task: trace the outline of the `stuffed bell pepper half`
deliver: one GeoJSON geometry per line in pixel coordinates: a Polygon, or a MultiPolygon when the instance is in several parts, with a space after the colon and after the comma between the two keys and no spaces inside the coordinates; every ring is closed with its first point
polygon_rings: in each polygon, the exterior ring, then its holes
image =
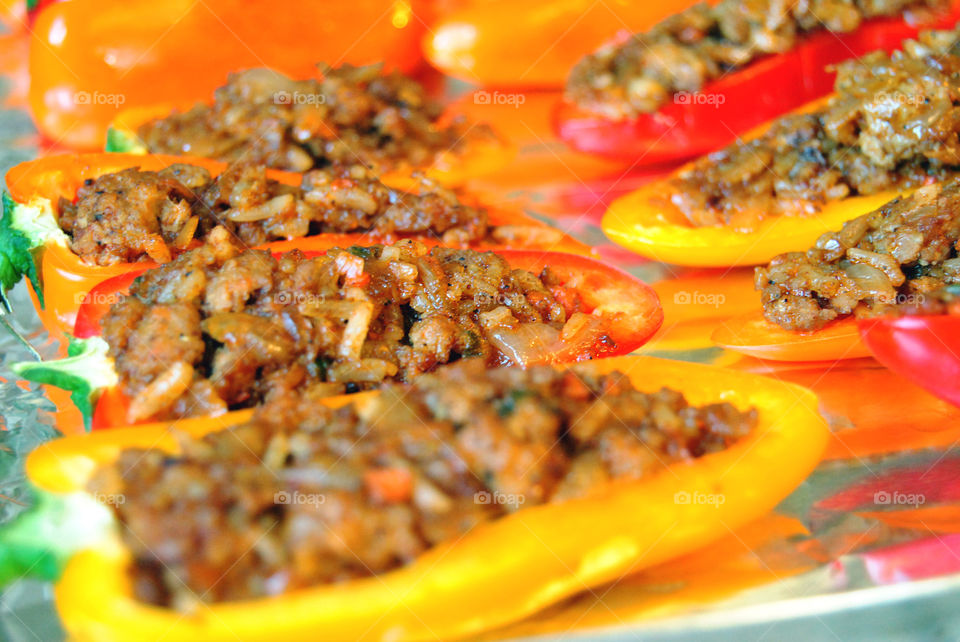
{"type": "Polygon", "coordinates": [[[777,256],[766,266],[756,269],[755,286],[760,292],[763,311],[726,321],[713,334],[714,341],[722,346],[760,358],[793,361],[830,360],[869,356],[868,345],[882,361],[895,344],[883,338],[885,333],[901,332],[893,328],[916,328],[918,336],[924,336],[923,324],[935,329],[923,350],[911,338],[895,342],[900,350],[914,353],[917,359],[932,352],[943,352],[942,363],[956,363],[956,329],[946,297],[960,280],[960,177],[917,189],[909,196],[898,198],[880,208],[845,223],[838,231],[823,235],[807,252],[790,252],[777,256]],[[867,331],[867,346],[861,342],[856,323],[877,330],[867,331]],[[923,315],[925,309],[932,313],[929,319],[923,315]],[[901,318],[888,319],[891,314],[901,318]]]}
{"type": "Polygon", "coordinates": [[[486,369],[478,359],[447,366],[405,385],[392,384],[340,408],[288,390],[275,396],[257,413],[127,428],[56,440],[37,448],[27,460],[27,474],[37,489],[37,505],[0,533],[7,554],[0,577],[20,577],[26,570],[54,581],[56,605],[67,632],[80,639],[256,640],[313,639],[320,630],[326,639],[445,639],[473,635],[530,615],[565,598],[702,547],[770,511],[808,476],[819,460],[829,435],[813,394],[804,388],[755,375],[630,355],[576,366],[486,369]]]}
{"type": "Polygon", "coordinates": [[[662,312],[654,290],[620,270],[579,255],[540,251],[500,250],[489,252],[433,246],[409,239],[388,245],[278,251],[243,249],[224,226],[211,229],[204,244],[159,267],[130,270],[95,287],[81,305],[69,356],[63,360],[22,362],[12,367],[24,378],[70,390],[88,425],[103,427],[155,420],[219,414],[259,404],[287,389],[317,398],[360,391],[394,379],[404,381],[449,361],[475,357],[490,365],[571,362],[629,353],[647,341],[662,323],[662,312]]]}
{"type": "Polygon", "coordinates": [[[212,104],[151,104],[119,112],[108,134],[106,151],[138,153],[185,154],[232,162],[243,159],[277,169],[301,172],[334,164],[364,164],[372,167],[389,183],[402,187],[417,172],[444,185],[456,186],[473,177],[501,168],[513,157],[515,150],[486,125],[447,112],[441,103],[430,98],[421,84],[399,73],[383,74],[379,66],[355,67],[343,66],[336,68],[322,67],[320,77],[294,80],[269,69],[252,69],[231,74],[225,85],[216,90],[212,104]]]}
{"type": "MultiPolygon", "coordinates": [[[[298,78],[313,74],[318,60],[338,60],[350,65],[367,65],[385,60],[388,70],[413,71],[421,61],[419,42],[424,32],[424,0],[355,0],[351,2],[317,2],[313,0],[287,0],[279,11],[276,5],[235,0],[205,0],[202,4],[188,0],[132,0],[111,4],[109,14],[100,0],[43,1],[29,32],[29,102],[37,128],[49,140],[72,149],[87,151],[101,150],[109,124],[121,109],[148,106],[163,102],[189,105],[206,97],[235,69],[261,65],[298,78]]],[[[36,4],[38,0],[11,0],[8,4],[36,4]]]]}
{"type": "Polygon", "coordinates": [[[876,50],[888,52],[899,49],[903,40],[917,37],[919,29],[949,29],[960,17],[960,4],[953,0],[899,0],[879,3],[867,1],[839,2],[817,0],[802,2],[722,0],[717,3],[700,3],[667,19],[645,32],[619,39],[578,62],[567,81],[565,96],[554,115],[557,134],[575,149],[640,164],[675,162],[719,149],[760,124],[829,93],[833,84],[833,64],[876,50]]]}

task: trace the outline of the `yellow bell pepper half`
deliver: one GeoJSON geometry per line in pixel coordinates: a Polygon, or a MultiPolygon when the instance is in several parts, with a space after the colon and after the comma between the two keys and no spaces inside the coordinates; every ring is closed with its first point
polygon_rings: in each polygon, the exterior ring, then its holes
{"type": "Polygon", "coordinates": [[[649,184],[613,202],[603,216],[602,227],[605,234],[614,242],[650,259],[675,265],[713,267],[760,265],[785,252],[807,250],[823,234],[840,228],[843,223],[878,208],[901,194],[907,195],[911,192],[886,191],[868,196],[858,196],[827,203],[818,213],[810,216],[776,216],[763,219],[754,231],[742,232],[722,226],[693,226],[681,212],[669,202],[669,178],[649,184]]]}
{"type": "MultiPolygon", "coordinates": [[[[371,638],[396,640],[447,639],[477,633],[518,620],[571,595],[697,549],[770,511],[806,478],[818,462],[827,442],[828,429],[817,411],[818,398],[805,388],[760,376],[647,357],[629,356],[600,360],[579,366],[599,372],[618,370],[627,374],[639,389],[653,392],[664,386],[682,391],[693,405],[725,401],[742,408],[757,407],[760,421],[754,432],[725,451],[675,465],[648,478],[612,484],[585,498],[527,508],[477,527],[458,540],[434,548],[406,567],[377,576],[303,590],[276,597],[200,606],[188,615],[136,601],[126,569],[132,558],[114,536],[72,557],[55,589],[57,607],[69,633],[77,639],[116,640],[294,640],[371,638]]],[[[27,460],[28,477],[42,489],[61,493],[81,491],[95,467],[115,459],[125,446],[175,448],[167,425],[158,424],[61,439],[40,447],[27,460]]],[[[223,428],[222,420],[198,420],[177,426],[197,435],[223,428]]]]}
{"type": "MultiPolygon", "coordinates": [[[[641,255],[657,261],[678,265],[704,267],[726,267],[760,265],[785,252],[807,250],[823,234],[840,228],[843,223],[880,207],[900,195],[907,196],[915,190],[889,190],[865,196],[855,196],[825,203],[818,212],[808,216],[774,216],[765,218],[750,232],[739,231],[725,226],[695,226],[670,200],[675,189],[670,181],[698,161],[694,161],[681,167],[670,174],[614,201],[608,208],[602,219],[602,230],[612,241],[641,255]]],[[[811,101],[790,114],[805,114],[821,109],[833,95],[811,101]]],[[[764,134],[776,120],[753,129],[743,137],[743,141],[753,140],[764,134]]]]}

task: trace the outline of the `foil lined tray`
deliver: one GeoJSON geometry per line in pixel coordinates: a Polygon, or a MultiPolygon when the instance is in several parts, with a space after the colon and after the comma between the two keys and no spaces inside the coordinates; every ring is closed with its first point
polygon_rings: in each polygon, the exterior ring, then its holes
{"type": "MultiPolygon", "coordinates": [[[[818,367],[774,366],[745,362],[702,341],[672,341],[666,335],[646,348],[648,354],[756,370],[807,385],[819,393],[836,437],[823,464],[776,512],[701,552],[570,599],[527,620],[488,634],[487,638],[643,640],[747,640],[876,639],[921,640],[960,639],[960,491],[959,410],[933,398],[867,359],[818,367]],[[923,495],[923,505],[900,505],[889,500],[899,494],[923,495]]],[[[577,237],[598,247],[602,257],[651,282],[669,280],[703,287],[700,274],[642,260],[607,244],[599,230],[595,203],[650,177],[646,175],[617,176],[598,164],[572,179],[560,173],[544,179],[543,163],[581,167],[543,133],[531,131],[509,184],[484,184],[491,197],[523,203],[530,213],[552,221],[577,237]],[[522,169],[536,168],[528,182],[522,169]]],[[[56,437],[51,414],[55,409],[39,388],[18,383],[7,364],[33,357],[14,335],[0,327],[0,523],[5,523],[31,503],[31,491],[23,476],[23,458],[35,445],[56,437]]],[[[53,606],[51,584],[22,580],[0,594],[0,640],[59,640],[64,636],[53,606]]],[[[0,112],[0,170],[37,155],[30,119],[20,108],[0,112]]],[[[46,359],[57,353],[57,347],[42,328],[22,284],[10,292],[13,313],[0,320],[16,329],[46,359]]],[[[516,111],[489,113],[487,120],[524,117],[516,111]]],[[[743,273],[724,274],[717,280],[744,279],[743,273]]],[[[535,109],[541,99],[534,96],[524,104],[535,109]]]]}

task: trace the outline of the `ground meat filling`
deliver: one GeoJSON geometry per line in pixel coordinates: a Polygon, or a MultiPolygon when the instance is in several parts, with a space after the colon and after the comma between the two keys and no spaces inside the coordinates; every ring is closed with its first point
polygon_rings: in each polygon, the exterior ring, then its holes
{"type": "Polygon", "coordinates": [[[363,67],[323,68],[323,79],[293,80],[268,69],[255,69],[229,75],[227,84],[216,91],[213,105],[197,105],[185,113],[174,112],[168,117],[143,124],[137,134],[151,153],[186,154],[233,162],[242,160],[293,171],[302,171],[335,163],[363,163],[383,170],[406,166],[427,167],[445,153],[458,154],[475,141],[493,142],[496,138],[487,126],[468,123],[464,118],[443,119],[443,105],[429,99],[421,85],[397,72],[383,75],[379,65],[363,67]]]}
{"type": "Polygon", "coordinates": [[[174,253],[186,249],[198,229],[199,219],[194,211],[197,199],[195,193],[176,178],[174,168],[158,172],[141,172],[135,167],[87,181],[78,191],[76,205],[62,198],[59,205],[59,225],[71,238],[71,249],[84,259],[102,265],[142,260],[169,261],[174,253]]]}
{"type": "Polygon", "coordinates": [[[215,227],[223,226],[248,246],[324,233],[369,233],[373,238],[388,240],[413,235],[429,237],[450,245],[469,245],[486,240],[495,242],[522,233],[524,225],[489,228],[487,210],[462,204],[454,193],[425,179],[421,181],[419,193],[402,192],[385,186],[370,169],[360,165],[338,166],[306,172],[298,188],[269,179],[264,165],[236,164],[214,179],[204,167],[177,164],[158,172],[129,169],[100,176],[80,188],[75,203],[62,198],[59,204],[59,223],[71,238],[71,248],[86,261],[102,265],[149,260],[165,264],[215,227]]]}
{"type": "Polygon", "coordinates": [[[90,491],[124,496],[114,507],[125,543],[134,556],[133,583],[138,598],[188,611],[195,603],[246,599],[382,573],[409,563],[435,544],[456,539],[479,524],[526,507],[599,493],[610,481],[643,479],[671,464],[726,449],[751,432],[759,420],[755,409],[741,410],[726,402],[694,407],[677,391],[640,392],[620,373],[598,376],[544,367],[485,370],[481,362],[469,360],[420,377],[410,386],[391,385],[368,405],[331,410],[300,394],[282,394],[265,407],[247,424],[198,439],[179,434],[182,452],[173,457],[156,450],[129,450],[94,476],[90,491]]]}
{"type": "Polygon", "coordinates": [[[750,232],[767,216],[815,214],[828,201],[925,184],[955,174],[960,164],[960,57],[947,52],[960,34],[956,31],[924,32],[917,41],[906,41],[903,51],[890,55],[880,52],[839,64],[835,95],[822,110],[808,114],[787,116],[777,121],[766,134],[749,142],[735,144],[698,160],[672,180],[668,198],[695,225],[727,225],[750,232]]]}
{"type": "Polygon", "coordinates": [[[710,81],[737,70],[765,55],[785,52],[797,46],[798,39],[812,32],[826,30],[841,33],[853,31],[867,18],[898,15],[908,10],[924,11],[947,4],[941,0],[819,0],[783,2],[779,0],[724,0],[712,7],[701,3],[666,19],[646,33],[635,34],[623,43],[608,45],[581,60],[572,71],[566,87],[566,98],[582,108],[612,119],[622,119],[657,111],[677,92],[696,92],[710,81]]]}
{"type": "Polygon", "coordinates": [[[601,316],[588,313],[574,289],[566,287],[548,267],[539,275],[513,268],[498,254],[437,247],[429,251],[422,244],[404,240],[395,245],[330,250],[326,255],[310,258],[295,250],[276,258],[264,251],[238,249],[224,228],[214,228],[207,243],[161,267],[146,271],[131,286],[130,294],[113,305],[102,321],[103,338],[109,345],[123,392],[132,399],[128,417],[131,421],[210,414],[254,405],[291,389],[308,396],[325,396],[369,388],[391,379],[405,380],[461,357],[477,357],[489,365],[583,360],[608,353],[616,348],[601,316]]]}
{"type": "Polygon", "coordinates": [[[755,285],[760,292],[766,319],[788,330],[806,331],[819,329],[834,319],[847,315],[865,317],[892,312],[901,304],[915,304],[946,285],[960,284],[960,178],[947,183],[921,188],[908,198],[898,199],[875,211],[845,223],[840,231],[826,234],[807,252],[791,252],[775,257],[767,267],[756,268],[755,285]]]}

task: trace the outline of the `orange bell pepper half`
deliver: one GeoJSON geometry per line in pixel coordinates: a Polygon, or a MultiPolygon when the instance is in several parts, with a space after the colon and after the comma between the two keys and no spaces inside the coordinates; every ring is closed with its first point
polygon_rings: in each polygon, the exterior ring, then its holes
{"type": "Polygon", "coordinates": [[[711,100],[674,100],[655,112],[621,120],[613,120],[580,108],[566,101],[558,102],[554,116],[554,127],[558,136],[576,150],[641,165],[672,163],[710,152],[733,142],[739,136],[760,124],[832,92],[835,74],[828,66],[878,49],[890,52],[900,48],[903,41],[916,37],[920,30],[952,28],[960,18],[960,3],[954,2],[949,9],[933,15],[923,24],[915,24],[901,17],[877,18],[867,21],[850,33],[835,33],[824,30],[804,36],[793,49],[781,54],[766,56],[705,85],[697,93],[711,100]]]}
{"type": "MultiPolygon", "coordinates": [[[[117,275],[143,270],[148,264],[140,262],[103,266],[88,264],[71,250],[56,222],[58,201],[62,197],[72,201],[86,179],[132,167],[156,171],[175,163],[188,163],[204,167],[214,175],[221,173],[228,165],[213,160],[190,157],[96,153],[55,155],[19,164],[6,174],[8,195],[0,225],[0,283],[4,291],[25,275],[29,278],[38,312],[45,326],[53,332],[72,332],[80,305],[85,295],[98,284],[117,275]]],[[[531,240],[531,248],[586,254],[591,253],[587,246],[518,211],[501,209],[488,210],[489,224],[542,227],[545,233],[542,239],[531,240]]],[[[372,244],[370,234],[327,234],[266,244],[266,248],[283,251],[295,248],[314,250],[372,244]]],[[[284,183],[299,186],[301,174],[269,170],[269,177],[284,183]]],[[[412,178],[394,177],[393,185],[414,188],[417,184],[412,178]]],[[[421,239],[428,244],[437,244],[436,238],[426,236],[421,239]]],[[[478,249],[493,249],[502,246],[482,245],[478,249]]]]}
{"type": "Polygon", "coordinates": [[[474,3],[443,16],[423,39],[424,55],[434,67],[449,75],[473,84],[508,87],[543,88],[561,88],[571,68],[580,58],[600,46],[621,30],[643,31],[665,18],[694,4],[697,0],[670,0],[663,2],[631,2],[624,0],[600,3],[589,0],[528,0],[519,3],[512,0],[489,0],[474,3]]]}
{"type": "MultiPolygon", "coordinates": [[[[136,601],[127,570],[132,556],[112,533],[113,517],[82,491],[96,467],[113,461],[125,447],[153,447],[176,452],[169,425],[157,424],[60,439],[41,446],[27,458],[27,475],[40,490],[40,507],[55,507],[61,524],[84,527],[56,540],[56,550],[39,551],[34,527],[45,519],[39,510],[23,520],[21,531],[6,531],[1,537],[11,549],[25,550],[21,560],[56,580],[55,600],[64,625],[73,637],[98,639],[243,640],[309,639],[319,631],[329,640],[394,637],[400,639],[453,638],[472,635],[516,621],[575,594],[704,547],[769,512],[808,476],[819,460],[828,438],[826,424],[817,412],[817,396],[804,388],[761,376],[731,372],[700,365],[630,355],[577,366],[596,372],[624,371],[638,389],[653,392],[664,386],[680,391],[694,404],[726,402],[759,410],[758,426],[752,433],[728,448],[639,480],[616,483],[594,496],[523,509],[475,528],[459,540],[439,545],[404,567],[374,577],[298,590],[282,596],[208,605],[186,614],[136,601]],[[702,497],[723,497],[723,501],[698,501],[702,497]]],[[[176,428],[198,436],[244,421],[246,414],[178,423],[176,428]]]]}
{"type": "MultiPolygon", "coordinates": [[[[515,156],[517,149],[503,141],[476,140],[464,144],[465,151],[457,153],[448,152],[440,155],[428,166],[393,170],[385,173],[380,177],[384,183],[402,189],[416,183],[410,176],[411,172],[419,172],[429,179],[449,187],[457,187],[469,180],[498,170],[509,164],[515,156]]],[[[172,111],[188,109],[192,105],[177,105],[169,103],[160,103],[147,106],[134,107],[120,111],[111,122],[107,133],[105,151],[135,154],[148,154],[148,150],[137,134],[139,127],[151,121],[168,116],[172,111]]]]}
{"type": "Polygon", "coordinates": [[[250,67],[269,67],[298,78],[314,74],[317,62],[364,64],[386,61],[388,68],[411,71],[421,60],[419,44],[425,25],[413,12],[420,0],[356,0],[352,2],[320,2],[293,0],[282,5],[231,0],[164,0],[134,0],[111,4],[108,11],[98,0],[73,0],[47,5],[39,14],[33,29],[30,51],[30,106],[40,133],[58,145],[84,150],[101,149],[108,126],[120,108],[166,102],[191,102],[205,99],[226,79],[228,72],[250,67]]]}
{"type": "MultiPolygon", "coordinates": [[[[909,196],[915,189],[889,190],[865,196],[855,196],[827,202],[814,214],[807,216],[773,216],[762,219],[751,232],[739,231],[723,225],[696,226],[672,203],[671,197],[675,190],[671,180],[691,166],[685,165],[664,178],[648,184],[614,201],[602,217],[603,232],[615,243],[653,260],[682,266],[713,267],[749,266],[762,264],[785,252],[803,250],[813,245],[822,234],[839,229],[844,222],[876,209],[899,196],[909,196]]],[[[820,107],[825,99],[818,99],[800,108],[794,113],[807,113],[820,107]]],[[[763,134],[772,124],[768,123],[744,137],[745,141],[753,140],[763,134]]]]}
{"type": "Polygon", "coordinates": [[[761,359],[779,361],[830,361],[870,356],[870,352],[860,339],[856,323],[852,318],[839,319],[818,330],[810,332],[798,332],[787,330],[766,320],[760,311],[722,322],[712,334],[712,341],[721,347],[761,359]]]}
{"type": "MultiPolygon", "coordinates": [[[[561,282],[579,296],[585,312],[599,316],[605,321],[606,333],[614,344],[593,345],[576,352],[549,355],[548,362],[575,362],[606,356],[627,354],[639,348],[655,334],[663,322],[663,313],[657,296],[653,289],[625,272],[583,256],[553,252],[498,249],[497,254],[503,257],[513,268],[538,273],[548,266],[561,282]]],[[[71,390],[71,402],[80,409],[86,428],[95,430],[127,424],[126,412],[131,400],[118,388],[112,360],[107,357],[107,344],[100,338],[101,320],[121,294],[128,292],[131,283],[150,266],[136,263],[126,271],[101,283],[90,291],[79,308],[67,358],[56,361],[14,363],[12,367],[24,379],[71,390]]],[[[320,254],[333,246],[328,239],[316,237],[304,240],[295,246],[309,256],[320,254]]],[[[272,249],[276,255],[291,248],[272,249]]]]}

